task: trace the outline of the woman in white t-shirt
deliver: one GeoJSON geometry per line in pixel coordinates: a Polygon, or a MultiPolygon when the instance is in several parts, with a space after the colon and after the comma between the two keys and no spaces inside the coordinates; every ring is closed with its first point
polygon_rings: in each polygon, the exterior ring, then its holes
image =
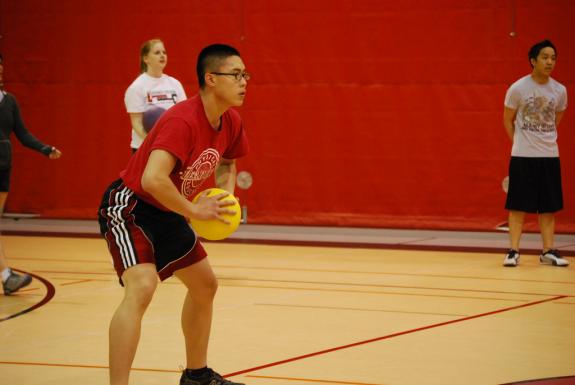
{"type": "Polygon", "coordinates": [[[127,89],[124,98],[126,109],[130,116],[132,131],[131,147],[133,152],[138,149],[149,131],[150,131],[161,114],[175,104],[186,99],[186,95],[180,81],[163,73],[167,63],[167,54],[163,42],[159,39],[153,39],[145,42],[142,46],[140,52],[140,63],[141,73],[127,89]]]}

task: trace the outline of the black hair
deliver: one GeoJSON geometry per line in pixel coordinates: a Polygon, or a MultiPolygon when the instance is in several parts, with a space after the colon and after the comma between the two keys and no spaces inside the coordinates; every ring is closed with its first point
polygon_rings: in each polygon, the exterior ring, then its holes
{"type": "Polygon", "coordinates": [[[546,39],[537,43],[531,47],[528,53],[528,58],[531,66],[534,67],[530,60],[537,60],[537,56],[538,57],[541,50],[547,47],[552,47],[555,52],[556,57],[557,55],[557,50],[553,43],[549,40],[546,39]]]}
{"type": "Polygon", "coordinates": [[[240,56],[239,50],[231,46],[223,44],[213,44],[203,48],[198,57],[196,69],[200,89],[203,89],[205,85],[205,73],[212,71],[217,71],[224,60],[231,56],[240,56]]]}

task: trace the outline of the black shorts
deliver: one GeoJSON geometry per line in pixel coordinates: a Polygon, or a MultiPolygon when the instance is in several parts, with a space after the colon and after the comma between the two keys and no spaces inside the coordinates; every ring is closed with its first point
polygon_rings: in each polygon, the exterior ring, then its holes
{"type": "Polygon", "coordinates": [[[205,258],[207,254],[193,231],[184,217],[175,213],[161,210],[141,200],[120,179],[112,183],[104,194],[98,215],[101,233],[107,241],[117,274],[120,279],[125,269],[140,263],[154,263],[160,279],[164,280],[171,276],[174,271],[189,266],[205,258]]]}
{"type": "Polygon", "coordinates": [[[531,213],[551,213],[559,211],[563,208],[562,186],[561,177],[560,161],[558,157],[546,158],[511,157],[509,168],[509,186],[505,208],[509,210],[519,211],[531,213]]]}
{"type": "Polygon", "coordinates": [[[6,168],[8,169],[1,169],[0,172],[0,192],[9,192],[10,182],[11,168],[6,168]]]}
{"type": "Polygon", "coordinates": [[[10,178],[12,163],[12,150],[10,141],[8,139],[0,140],[0,192],[8,192],[10,185],[10,178]]]}

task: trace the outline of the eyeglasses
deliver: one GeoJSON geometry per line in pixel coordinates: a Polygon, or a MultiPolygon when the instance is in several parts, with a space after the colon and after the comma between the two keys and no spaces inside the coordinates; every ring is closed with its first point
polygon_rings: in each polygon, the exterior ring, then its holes
{"type": "Polygon", "coordinates": [[[228,73],[214,72],[210,72],[210,74],[217,75],[229,76],[233,76],[237,82],[241,81],[242,78],[249,82],[251,75],[250,74],[246,72],[238,72],[228,73]]]}

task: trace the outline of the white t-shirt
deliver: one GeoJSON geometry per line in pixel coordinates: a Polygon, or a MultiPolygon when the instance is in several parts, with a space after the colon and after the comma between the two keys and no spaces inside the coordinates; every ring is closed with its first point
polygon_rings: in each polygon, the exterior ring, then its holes
{"type": "MultiPolygon", "coordinates": [[[[143,73],[135,79],[126,91],[124,101],[128,113],[143,113],[143,122],[145,131],[149,131],[162,113],[177,103],[186,99],[186,94],[180,82],[176,79],[165,74],[158,78],[153,77],[145,73],[143,73]]],[[[139,148],[143,140],[133,129],[132,132],[131,148],[139,148]]]]}
{"type": "Polygon", "coordinates": [[[559,157],[557,142],[557,128],[555,122],[556,112],[564,111],[567,107],[567,96],[566,87],[551,78],[544,84],[540,84],[533,80],[530,74],[518,80],[508,88],[505,99],[505,106],[511,109],[517,110],[514,126],[515,130],[511,155],[519,157],[559,157]]]}

